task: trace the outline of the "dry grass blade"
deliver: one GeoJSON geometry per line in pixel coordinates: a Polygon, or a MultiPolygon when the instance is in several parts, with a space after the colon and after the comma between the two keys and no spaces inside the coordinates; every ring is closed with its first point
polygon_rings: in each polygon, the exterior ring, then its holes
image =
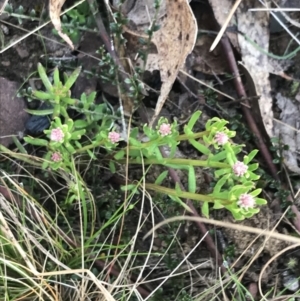
{"type": "Polygon", "coordinates": [[[224,222],[200,217],[184,216],[177,216],[167,219],[163,220],[165,221],[159,223],[143,237],[143,239],[147,238],[149,235],[162,226],[169,223],[177,221],[199,221],[203,223],[205,223],[212,224],[217,226],[230,228],[233,229],[238,229],[241,231],[249,232],[250,233],[259,234],[280,240],[297,244],[300,244],[300,238],[287,235],[278,233],[274,233],[273,231],[264,230],[251,227],[224,222]]]}
{"type": "Polygon", "coordinates": [[[61,9],[65,1],[66,0],[50,0],[49,3],[49,15],[51,20],[54,27],[58,32],[59,36],[73,49],[74,49],[74,46],[71,40],[67,35],[62,32],[60,17],[61,9]]]}
{"type": "Polygon", "coordinates": [[[227,18],[226,19],[226,20],[218,34],[212,45],[210,49],[210,51],[213,51],[219,42],[223,35],[231,19],[239,5],[242,0],[237,0],[229,13],[227,18]]]}
{"type": "Polygon", "coordinates": [[[5,0],[1,7],[0,8],[0,16],[2,14],[8,2],[8,0],[5,0]]]}
{"type": "Polygon", "coordinates": [[[281,255],[290,250],[296,248],[300,246],[300,243],[292,245],[288,247],[287,247],[279,252],[276,256],[274,256],[268,260],[268,261],[263,267],[260,273],[258,283],[259,290],[260,294],[263,299],[264,300],[268,301],[268,300],[263,293],[262,288],[262,279],[263,275],[265,272],[268,266],[281,255]]]}

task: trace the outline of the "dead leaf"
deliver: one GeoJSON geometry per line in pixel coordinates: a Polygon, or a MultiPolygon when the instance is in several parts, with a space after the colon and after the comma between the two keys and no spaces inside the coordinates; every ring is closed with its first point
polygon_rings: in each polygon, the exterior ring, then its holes
{"type": "Polygon", "coordinates": [[[53,25],[56,30],[57,30],[60,37],[74,50],[74,46],[72,41],[71,40],[67,35],[62,32],[61,23],[60,17],[61,9],[63,5],[66,0],[50,0],[49,3],[49,15],[53,25]]]}
{"type": "Polygon", "coordinates": [[[175,80],[180,69],[184,63],[188,54],[192,51],[196,41],[197,33],[197,24],[192,11],[188,2],[188,0],[166,0],[166,14],[162,21],[160,29],[153,34],[152,42],[156,45],[158,53],[157,55],[162,84],[160,95],[157,102],[153,118],[149,124],[152,125],[159,114],[166,100],[175,80]]]}

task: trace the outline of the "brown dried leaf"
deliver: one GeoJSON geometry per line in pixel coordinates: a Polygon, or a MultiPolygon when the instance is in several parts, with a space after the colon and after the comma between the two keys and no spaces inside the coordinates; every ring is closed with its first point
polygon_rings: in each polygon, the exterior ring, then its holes
{"type": "Polygon", "coordinates": [[[153,34],[152,42],[156,45],[158,53],[157,57],[161,76],[162,84],[160,95],[158,99],[153,117],[150,124],[152,125],[155,120],[158,116],[166,100],[180,69],[184,63],[188,55],[193,49],[196,40],[197,32],[197,24],[192,11],[188,2],[188,0],[166,0],[166,14],[161,23],[161,28],[153,34]]]}
{"type": "Polygon", "coordinates": [[[61,9],[63,5],[66,0],[50,0],[49,3],[49,12],[50,18],[54,27],[58,32],[59,36],[73,49],[74,49],[74,46],[71,40],[67,35],[62,32],[60,17],[61,9]]]}

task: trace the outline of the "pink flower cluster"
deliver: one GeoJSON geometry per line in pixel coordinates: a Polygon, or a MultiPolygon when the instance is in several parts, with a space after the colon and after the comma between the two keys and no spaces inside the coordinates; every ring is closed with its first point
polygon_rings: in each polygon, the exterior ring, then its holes
{"type": "Polygon", "coordinates": [[[247,172],[248,168],[249,167],[242,162],[241,161],[237,161],[233,166],[232,168],[235,175],[238,176],[242,176],[247,172]]]}
{"type": "Polygon", "coordinates": [[[158,132],[159,132],[161,136],[166,136],[171,134],[172,132],[171,125],[166,123],[162,123],[159,128],[158,132]]]}
{"type": "Polygon", "coordinates": [[[57,142],[62,142],[64,138],[64,134],[61,128],[55,128],[57,129],[52,129],[50,136],[50,140],[57,142]]]}
{"type": "Polygon", "coordinates": [[[223,132],[218,132],[216,133],[214,138],[217,144],[219,145],[223,145],[227,143],[229,139],[229,137],[223,132]]]}
{"type": "Polygon", "coordinates": [[[240,207],[246,209],[246,210],[250,208],[253,208],[255,205],[255,201],[254,197],[249,194],[241,194],[237,203],[240,207]]]}
{"type": "Polygon", "coordinates": [[[58,152],[54,152],[51,156],[51,160],[54,162],[58,162],[62,160],[62,155],[58,152]]]}
{"type": "Polygon", "coordinates": [[[116,143],[120,141],[120,134],[114,131],[113,131],[108,134],[108,138],[112,143],[116,143]]]}

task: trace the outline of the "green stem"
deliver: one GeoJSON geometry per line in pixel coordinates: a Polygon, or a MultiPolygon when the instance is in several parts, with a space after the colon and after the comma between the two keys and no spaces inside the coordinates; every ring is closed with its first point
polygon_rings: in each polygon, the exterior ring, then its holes
{"type": "MultiPolygon", "coordinates": [[[[165,158],[161,160],[159,160],[155,158],[150,158],[152,159],[146,159],[142,162],[145,164],[169,165],[173,165],[194,166],[208,167],[217,168],[222,168],[222,169],[226,168],[230,168],[230,165],[226,163],[207,160],[194,160],[190,159],[172,158],[165,158]]],[[[141,161],[137,159],[131,159],[130,158],[129,163],[134,164],[141,164],[141,161]]],[[[118,162],[122,163],[125,163],[125,159],[123,159],[118,162]]]]}
{"type": "MultiPolygon", "coordinates": [[[[215,197],[209,195],[205,195],[193,193],[185,191],[180,191],[173,189],[165,187],[159,185],[146,183],[145,186],[146,189],[155,190],[153,191],[157,192],[178,197],[183,198],[199,201],[204,202],[214,203],[215,199],[215,197]]],[[[231,202],[227,199],[222,199],[222,205],[229,205],[231,202]]],[[[220,198],[217,199],[220,200],[220,198]]]]}
{"type": "MultiPolygon", "coordinates": [[[[138,149],[147,148],[153,144],[154,143],[158,145],[159,146],[165,145],[165,139],[162,138],[164,137],[160,137],[154,140],[151,140],[141,144],[140,146],[129,146],[129,149],[134,150],[138,149]]],[[[175,138],[177,142],[178,141],[182,141],[191,139],[195,139],[200,138],[210,133],[210,131],[202,131],[204,132],[200,132],[192,134],[186,135],[188,134],[182,134],[175,138]]]]}
{"type": "MultiPolygon", "coordinates": [[[[162,138],[160,136],[159,138],[154,140],[143,143],[139,146],[129,146],[129,150],[133,150],[147,148],[153,144],[154,143],[158,143],[158,146],[164,145],[166,144],[164,140],[160,139],[162,138]],[[160,145],[159,142],[162,142],[160,145]]],[[[201,132],[190,135],[183,134],[178,136],[176,139],[177,141],[181,141],[191,139],[195,139],[200,138],[209,133],[209,131],[203,131],[205,132],[201,132]]],[[[102,141],[98,142],[100,143],[94,144],[90,144],[76,150],[76,153],[81,153],[87,150],[89,150],[98,147],[102,145],[102,141]]],[[[203,165],[198,165],[201,166],[203,165]]]]}
{"type": "Polygon", "coordinates": [[[91,149],[93,149],[102,145],[103,144],[102,142],[104,141],[100,141],[96,144],[91,144],[81,147],[83,148],[78,148],[75,153],[81,153],[91,149]]]}
{"type": "Polygon", "coordinates": [[[182,141],[191,139],[195,139],[200,138],[204,136],[209,134],[211,132],[209,131],[204,131],[202,132],[194,133],[191,135],[184,134],[180,135],[175,139],[178,141],[182,141]]]}

